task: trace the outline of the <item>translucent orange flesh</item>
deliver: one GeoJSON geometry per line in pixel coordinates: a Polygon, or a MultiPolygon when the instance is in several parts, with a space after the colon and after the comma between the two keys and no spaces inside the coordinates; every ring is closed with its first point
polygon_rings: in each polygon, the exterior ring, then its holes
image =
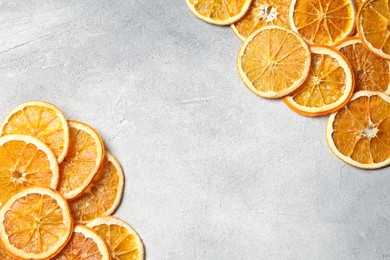
{"type": "Polygon", "coordinates": [[[280,92],[292,86],[294,83],[302,78],[306,63],[308,59],[307,52],[303,44],[296,35],[279,29],[268,29],[260,32],[249,43],[242,57],[242,68],[245,73],[256,89],[262,92],[274,91],[275,92],[280,92]]]}
{"type": "Polygon", "coordinates": [[[190,2],[198,13],[205,17],[212,18],[210,19],[223,21],[235,16],[242,12],[244,6],[248,0],[190,0],[190,2]]]}
{"type": "Polygon", "coordinates": [[[69,130],[70,134],[70,143],[68,153],[64,160],[60,165],[60,181],[58,189],[62,194],[68,193],[80,187],[85,184],[86,179],[90,177],[91,171],[95,170],[98,158],[97,149],[98,145],[90,134],[72,127],[71,126],[69,130]]]}
{"type": "Polygon", "coordinates": [[[389,86],[390,80],[390,74],[389,63],[385,60],[375,55],[364,47],[362,43],[356,43],[344,47],[339,50],[347,59],[351,65],[355,74],[355,91],[366,90],[375,91],[379,91],[383,92],[387,90],[389,86]]]}
{"type": "Polygon", "coordinates": [[[106,160],[104,165],[102,169],[81,196],[70,202],[71,211],[74,221],[80,223],[86,223],[104,215],[107,211],[112,208],[115,202],[116,197],[120,195],[118,194],[119,186],[119,179],[118,172],[116,168],[112,162],[106,160]]]}
{"type": "Polygon", "coordinates": [[[64,223],[64,220],[61,209],[55,200],[49,196],[38,194],[28,194],[27,196],[17,199],[11,206],[5,215],[5,219],[3,223],[5,232],[7,233],[9,242],[15,247],[27,253],[41,254],[47,251],[67,234],[67,228],[64,223]]]}
{"type": "Polygon", "coordinates": [[[65,134],[62,122],[55,111],[49,108],[38,106],[27,106],[22,110],[20,110],[11,116],[3,129],[2,135],[11,134],[23,134],[35,137],[47,145],[53,152],[56,156],[58,158],[63,152],[65,141],[65,134]]]}
{"type": "Polygon", "coordinates": [[[337,60],[329,55],[323,54],[316,54],[312,53],[311,57],[312,57],[310,72],[308,77],[301,87],[293,94],[293,99],[297,104],[308,107],[322,107],[334,103],[339,100],[345,91],[346,74],[345,72],[337,60]]]}
{"type": "Polygon", "coordinates": [[[338,111],[333,124],[334,131],[332,135],[333,140],[338,150],[344,155],[349,157],[358,162],[363,164],[380,163],[390,159],[390,104],[378,96],[367,97],[363,96],[352,101],[345,107],[338,111]]]}
{"type": "Polygon", "coordinates": [[[45,153],[32,144],[27,144],[22,141],[10,141],[1,146],[0,147],[0,206],[13,195],[21,190],[31,186],[41,186],[50,187],[52,178],[52,172],[50,167],[50,163],[45,153]]]}
{"type": "Polygon", "coordinates": [[[370,43],[377,49],[382,50],[385,54],[390,55],[390,2],[387,0],[373,0],[365,4],[363,10],[362,8],[361,15],[359,20],[364,30],[360,33],[366,38],[366,40],[370,43]]]}
{"type": "Polygon", "coordinates": [[[254,0],[247,14],[238,22],[234,24],[239,33],[245,38],[246,38],[255,31],[267,25],[278,25],[290,29],[288,14],[289,14],[289,7],[292,0],[254,0]]]}
{"type": "Polygon", "coordinates": [[[108,244],[111,251],[111,255],[113,260],[129,260],[140,259],[141,256],[138,248],[139,246],[135,237],[131,234],[130,234],[126,228],[116,225],[108,225],[104,224],[93,227],[96,232],[103,237],[108,244]]]}
{"type": "Polygon", "coordinates": [[[349,0],[296,0],[295,10],[293,16],[294,23],[300,35],[308,41],[320,44],[331,45],[348,36],[354,25],[354,8],[349,0]]]}
{"type": "Polygon", "coordinates": [[[60,260],[69,260],[73,259],[84,260],[99,260],[103,259],[103,255],[100,253],[99,248],[95,241],[91,238],[86,238],[83,234],[78,232],[74,232],[70,240],[64,249],[53,259],[60,260]]]}

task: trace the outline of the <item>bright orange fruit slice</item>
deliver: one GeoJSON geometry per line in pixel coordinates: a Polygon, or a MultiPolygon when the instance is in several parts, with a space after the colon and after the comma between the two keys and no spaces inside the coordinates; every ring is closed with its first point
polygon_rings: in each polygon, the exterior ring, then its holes
{"type": "Polygon", "coordinates": [[[312,61],[309,75],[305,82],[293,93],[283,99],[284,101],[291,109],[300,114],[308,116],[318,116],[330,113],[335,111],[346,104],[353,94],[354,86],[354,75],[351,66],[342,54],[332,48],[324,46],[316,46],[314,45],[310,47],[312,55],[311,61],[312,61]]]}
{"type": "Polygon", "coordinates": [[[377,91],[384,92],[389,95],[390,93],[390,61],[375,55],[364,46],[359,38],[348,38],[338,44],[336,48],[345,56],[351,65],[355,74],[356,82],[355,87],[355,91],[366,90],[373,91],[377,91]]]}
{"type": "Polygon", "coordinates": [[[243,41],[251,34],[257,30],[265,26],[270,25],[278,25],[290,29],[289,20],[289,12],[291,0],[254,0],[249,10],[243,18],[239,21],[231,25],[233,32],[243,41]]]}
{"type": "Polygon", "coordinates": [[[333,45],[350,35],[354,31],[355,15],[355,10],[353,0],[293,0],[291,5],[290,16],[290,24],[292,29],[300,34],[307,42],[328,45],[333,45]]]}
{"type": "Polygon", "coordinates": [[[380,92],[360,91],[355,94],[346,106],[330,116],[327,125],[327,142],[332,152],[343,161],[356,167],[367,169],[376,169],[384,167],[390,164],[390,97],[380,92]]]}
{"type": "Polygon", "coordinates": [[[362,40],[366,47],[379,56],[385,59],[390,59],[390,5],[388,0],[369,0],[361,4],[357,17],[356,23],[358,32],[362,40]]]}
{"type": "Polygon", "coordinates": [[[69,142],[69,130],[67,122],[61,111],[55,106],[49,103],[40,101],[30,101],[22,104],[13,109],[7,116],[0,127],[1,136],[12,134],[18,134],[29,135],[35,137],[47,145],[53,151],[57,158],[59,163],[62,162],[67,153],[69,142]]]}
{"type": "Polygon", "coordinates": [[[124,187],[124,174],[118,161],[108,152],[106,152],[106,158],[102,166],[92,182],[82,194],[74,200],[70,202],[70,206],[73,218],[76,223],[87,223],[97,218],[104,216],[111,215],[120,204],[124,187]]]}
{"type": "Polygon", "coordinates": [[[55,189],[57,186],[59,178],[59,167],[55,156],[49,148],[43,143],[34,137],[22,135],[8,135],[0,138],[0,207],[13,195],[25,188],[33,186],[43,186],[55,189]]]}
{"type": "Polygon", "coordinates": [[[25,259],[47,259],[54,255],[62,249],[70,237],[73,230],[70,210],[66,201],[60,194],[50,189],[41,187],[34,187],[23,190],[11,197],[3,206],[0,210],[0,241],[7,251],[18,257],[25,259]]]}
{"type": "Polygon", "coordinates": [[[193,14],[200,19],[206,22],[217,25],[229,25],[241,19],[249,9],[252,0],[185,0],[188,6],[193,14]]]}
{"type": "Polygon", "coordinates": [[[88,227],[83,225],[77,225],[74,229],[71,238],[67,244],[60,253],[56,255],[53,259],[58,260],[76,259],[79,260],[109,260],[111,259],[109,250],[107,245],[103,238],[98,235],[95,231],[88,227]]]}
{"type": "Polygon", "coordinates": [[[246,86],[257,95],[267,98],[278,98],[287,95],[299,87],[305,80],[308,75],[310,66],[310,52],[309,48],[301,37],[292,31],[279,26],[274,25],[264,27],[258,30],[245,40],[238,54],[237,63],[239,73],[246,86]]]}
{"type": "Polygon", "coordinates": [[[90,227],[105,239],[110,249],[112,259],[119,260],[140,260],[145,259],[144,248],[142,241],[136,231],[129,225],[125,222],[115,217],[109,216],[96,219],[88,224],[89,228],[90,227]]]}
{"type": "Polygon", "coordinates": [[[104,159],[104,145],[98,133],[91,127],[83,123],[75,121],[69,121],[70,135],[70,144],[68,153],[64,160],[60,165],[60,179],[58,189],[66,199],[74,199],[84,191],[91,182],[98,171],[104,159]]]}

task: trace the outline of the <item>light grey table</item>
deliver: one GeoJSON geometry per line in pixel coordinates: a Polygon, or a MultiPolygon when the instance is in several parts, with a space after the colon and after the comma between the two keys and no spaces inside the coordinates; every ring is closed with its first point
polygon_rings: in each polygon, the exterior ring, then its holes
{"type": "Polygon", "coordinates": [[[117,215],[130,223],[141,235],[146,245],[147,259],[390,259],[390,179],[389,168],[378,171],[363,171],[344,164],[331,153],[325,142],[325,118],[310,119],[293,113],[282,102],[260,99],[244,87],[236,71],[235,60],[240,44],[229,28],[215,27],[199,21],[188,11],[184,0],[147,1],[141,0],[53,0],[47,1],[17,0],[0,0],[0,116],[4,117],[11,108],[19,103],[34,99],[50,101],[59,106],[68,117],[86,122],[97,128],[109,149],[120,161],[126,174],[126,186],[123,201],[117,215]]]}

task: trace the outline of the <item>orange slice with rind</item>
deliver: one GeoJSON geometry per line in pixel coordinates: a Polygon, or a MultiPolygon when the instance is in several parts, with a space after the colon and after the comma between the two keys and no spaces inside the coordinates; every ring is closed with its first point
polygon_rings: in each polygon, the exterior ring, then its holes
{"type": "Polygon", "coordinates": [[[97,218],[113,214],[121,202],[124,186],[124,175],[121,167],[118,161],[108,152],[106,152],[106,158],[102,166],[92,182],[84,192],[77,198],[69,202],[73,218],[76,223],[87,223],[97,218]]]}
{"type": "Polygon", "coordinates": [[[237,65],[240,76],[247,87],[256,94],[265,98],[279,98],[289,94],[298,88],[304,82],[308,75],[310,67],[310,52],[309,48],[302,38],[294,32],[280,26],[272,25],[261,28],[246,39],[240,49],[237,60],[237,65]]]}
{"type": "Polygon", "coordinates": [[[54,189],[56,188],[59,180],[59,168],[56,157],[50,149],[43,143],[34,137],[23,135],[7,135],[0,138],[0,207],[12,196],[18,192],[28,187],[35,186],[42,186],[54,189]]]}
{"type": "Polygon", "coordinates": [[[366,169],[378,169],[390,165],[390,97],[380,92],[360,91],[355,93],[351,100],[345,107],[330,115],[327,125],[327,132],[326,134],[327,142],[332,152],[339,158],[345,162],[356,167],[366,169]]]}
{"type": "Polygon", "coordinates": [[[102,139],[95,129],[86,124],[72,120],[67,123],[69,123],[70,133],[70,143],[68,153],[64,160],[60,165],[60,181],[57,189],[61,192],[66,199],[70,200],[75,198],[83,192],[91,182],[97,173],[103,161],[105,151],[102,139]]]}
{"type": "Polygon", "coordinates": [[[308,116],[321,116],[336,111],[346,104],[353,94],[354,86],[354,74],[350,65],[346,59],[341,53],[334,49],[326,46],[313,45],[310,48],[312,54],[311,61],[311,66],[308,78],[295,92],[287,96],[282,100],[294,111],[300,114],[308,116]]]}
{"type": "Polygon", "coordinates": [[[33,187],[24,190],[11,197],[3,206],[0,210],[0,239],[1,243],[8,252],[17,257],[25,259],[46,259],[52,257],[64,247],[71,235],[73,227],[72,220],[67,202],[59,193],[50,189],[41,187],[33,187]]]}
{"type": "Polygon", "coordinates": [[[33,136],[47,145],[57,157],[59,163],[61,163],[66,156],[69,144],[69,130],[67,121],[61,111],[54,105],[46,102],[38,101],[30,101],[22,104],[14,108],[5,118],[0,128],[0,132],[1,136],[12,134],[20,134],[33,136]]]}

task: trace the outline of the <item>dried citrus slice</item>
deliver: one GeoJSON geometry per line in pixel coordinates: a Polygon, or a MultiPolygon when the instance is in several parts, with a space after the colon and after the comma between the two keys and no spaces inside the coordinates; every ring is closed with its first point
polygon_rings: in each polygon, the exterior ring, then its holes
{"type": "Polygon", "coordinates": [[[84,192],[78,197],[70,202],[70,207],[74,221],[78,223],[86,223],[103,216],[110,215],[114,212],[119,205],[121,200],[124,186],[124,175],[120,165],[118,162],[110,153],[106,152],[106,158],[102,166],[92,182],[84,192]]]}
{"type": "Polygon", "coordinates": [[[304,81],[308,75],[310,64],[310,52],[309,48],[300,36],[294,32],[279,26],[273,25],[261,28],[245,40],[238,54],[237,63],[239,73],[246,86],[257,95],[267,98],[278,98],[287,95],[299,87],[304,81]]]}
{"type": "Polygon", "coordinates": [[[43,186],[55,189],[57,186],[59,178],[59,167],[55,156],[49,148],[43,143],[34,137],[22,135],[8,135],[0,138],[0,207],[13,195],[21,190],[31,186],[43,186]]]}
{"type": "Polygon", "coordinates": [[[110,260],[110,253],[107,245],[105,241],[94,231],[90,228],[86,226],[82,225],[77,225],[74,229],[71,238],[67,244],[60,253],[56,255],[53,259],[60,260],[74,259],[83,260],[110,260]]]}
{"type": "Polygon", "coordinates": [[[290,24],[292,29],[300,34],[307,42],[328,45],[332,45],[349,36],[354,31],[355,13],[355,8],[352,0],[293,0],[291,5],[290,16],[290,24]]]}
{"type": "Polygon", "coordinates": [[[380,92],[360,91],[355,94],[346,106],[330,116],[327,125],[327,141],[330,148],[335,155],[347,163],[359,168],[372,169],[382,168],[390,164],[390,97],[380,92]]]}
{"type": "Polygon", "coordinates": [[[129,225],[125,222],[115,217],[109,216],[96,219],[88,224],[89,228],[90,227],[106,240],[110,249],[112,259],[117,260],[140,260],[144,259],[144,247],[141,239],[135,230],[129,225]]]}
{"type": "Polygon", "coordinates": [[[361,37],[363,42],[366,46],[370,50],[381,57],[386,59],[390,59],[390,5],[388,0],[369,0],[361,4],[357,17],[356,23],[358,32],[361,37]]]}
{"type": "Polygon", "coordinates": [[[98,133],[91,127],[83,123],[75,121],[69,121],[70,135],[70,143],[68,153],[64,160],[60,165],[60,179],[58,189],[66,199],[73,199],[83,192],[91,182],[98,171],[104,159],[104,145],[98,133]]]}
{"type": "Polygon", "coordinates": [[[243,41],[251,34],[257,30],[265,26],[270,25],[279,25],[286,28],[290,29],[289,20],[289,9],[291,0],[254,0],[249,10],[245,16],[239,21],[231,25],[233,32],[243,41]]]}
{"type": "Polygon", "coordinates": [[[217,25],[229,25],[241,19],[249,9],[252,0],[185,0],[188,6],[193,14],[200,19],[206,22],[217,25]]]}
{"type": "Polygon", "coordinates": [[[324,46],[317,46],[313,45],[310,48],[312,54],[311,61],[312,61],[309,75],[305,82],[293,93],[283,99],[286,104],[294,111],[303,115],[310,116],[317,116],[327,114],[335,111],[346,104],[353,94],[354,86],[354,75],[350,65],[343,55],[334,49],[324,46]]]}
{"type": "Polygon", "coordinates": [[[355,74],[356,83],[355,86],[355,91],[365,90],[385,92],[386,94],[390,94],[390,61],[386,60],[375,55],[367,49],[364,46],[359,38],[348,38],[338,44],[337,48],[347,59],[351,65],[355,74]]]}
{"type": "Polygon", "coordinates": [[[3,206],[0,210],[0,240],[5,249],[17,257],[25,259],[45,259],[51,257],[62,249],[70,237],[72,232],[72,221],[69,208],[66,200],[57,192],[47,188],[39,187],[33,187],[24,190],[11,197],[3,206]]]}
{"type": "Polygon", "coordinates": [[[7,116],[0,127],[0,132],[2,136],[10,134],[20,134],[29,135],[35,137],[44,143],[53,151],[57,158],[60,164],[66,155],[69,144],[69,131],[67,122],[61,111],[55,106],[49,103],[38,101],[30,101],[22,104],[13,109],[7,116]]]}

